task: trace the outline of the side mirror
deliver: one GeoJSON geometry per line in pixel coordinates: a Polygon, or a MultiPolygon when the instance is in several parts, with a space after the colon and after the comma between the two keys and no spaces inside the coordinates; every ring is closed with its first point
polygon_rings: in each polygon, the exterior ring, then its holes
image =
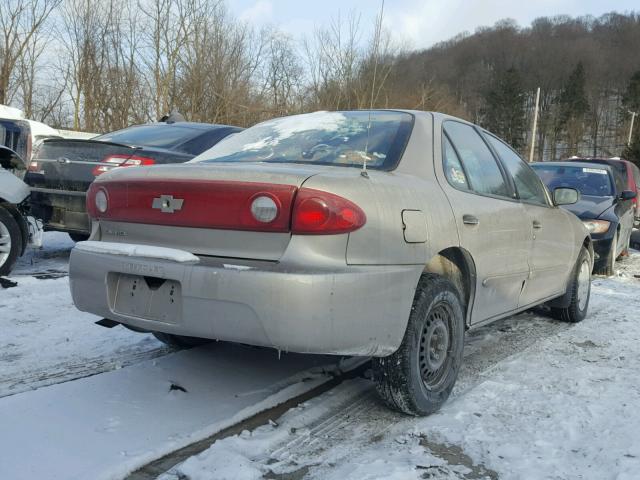
{"type": "Polygon", "coordinates": [[[580,200],[580,194],[578,190],[571,188],[563,188],[556,188],[553,193],[553,198],[554,204],[558,206],[574,204],[580,200]]]}
{"type": "Polygon", "coordinates": [[[629,200],[635,199],[637,195],[636,192],[634,192],[630,190],[623,190],[620,196],[620,200],[624,201],[629,200]]]}

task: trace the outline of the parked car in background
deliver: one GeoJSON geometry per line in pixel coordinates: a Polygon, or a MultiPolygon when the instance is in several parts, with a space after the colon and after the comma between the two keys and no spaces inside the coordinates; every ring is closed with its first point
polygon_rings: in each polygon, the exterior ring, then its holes
{"type": "Polygon", "coordinates": [[[376,110],[370,111],[320,112],[270,120],[232,136],[186,164],[118,170],[99,176],[88,189],[87,204],[94,225],[90,241],[77,243],[70,257],[70,286],[76,307],[103,317],[102,325],[124,325],[135,330],[152,332],[164,342],[185,346],[205,339],[217,339],[307,353],[373,356],[378,392],[391,407],[410,414],[425,415],[438,409],[450,394],[462,362],[465,330],[548,302],[555,316],[572,323],[584,319],[589,305],[592,252],[590,235],[577,216],[555,205],[578,200],[576,189],[556,189],[554,203],[537,175],[506,143],[471,123],[438,113],[407,111],[376,110]]]}
{"type": "Polygon", "coordinates": [[[30,127],[27,121],[21,120],[2,118],[0,116],[0,146],[4,146],[12,151],[21,158],[27,160],[31,157],[32,147],[32,141],[30,127]]]}
{"type": "Polygon", "coordinates": [[[27,217],[27,208],[26,201],[29,195],[29,188],[21,179],[26,169],[26,162],[12,150],[0,145],[0,276],[8,275],[16,261],[25,251],[28,243],[36,238],[39,230],[35,221],[27,217]]]}
{"type": "Polygon", "coordinates": [[[574,204],[565,206],[566,209],[576,214],[583,222],[590,232],[596,257],[594,268],[595,273],[609,276],[613,274],[616,259],[628,250],[633,227],[635,209],[632,202],[636,197],[636,193],[628,189],[620,190],[627,185],[616,181],[616,175],[612,166],[605,163],[569,161],[571,162],[544,162],[531,164],[533,168],[550,190],[561,187],[576,188],[581,194],[580,200],[574,204]]]}
{"type": "MultiPolygon", "coordinates": [[[[80,138],[85,139],[99,136],[95,133],[83,132],[68,130],[55,129],[44,123],[26,118],[23,111],[19,109],[0,104],[0,122],[3,120],[10,120],[19,121],[23,124],[27,125],[30,133],[29,140],[30,149],[29,152],[13,149],[23,158],[29,161],[34,153],[42,142],[46,139],[59,138],[80,138]]],[[[12,145],[7,145],[10,149],[12,145]]]]}
{"type": "Polygon", "coordinates": [[[31,162],[25,181],[31,186],[31,209],[34,215],[44,221],[45,229],[67,232],[75,241],[87,239],[92,229],[85,205],[85,194],[90,184],[96,177],[117,167],[128,167],[185,162],[214,145],[226,136],[243,130],[238,127],[200,123],[180,122],[176,123],[157,123],[134,126],[86,140],[75,139],[45,140],[31,162]]]}
{"type": "Polygon", "coordinates": [[[640,189],[640,168],[631,162],[618,158],[584,158],[574,157],[570,160],[585,162],[603,164],[611,166],[616,179],[616,187],[618,191],[629,190],[635,192],[636,196],[632,201],[634,212],[634,226],[640,226],[640,200],[637,196],[640,189]]]}

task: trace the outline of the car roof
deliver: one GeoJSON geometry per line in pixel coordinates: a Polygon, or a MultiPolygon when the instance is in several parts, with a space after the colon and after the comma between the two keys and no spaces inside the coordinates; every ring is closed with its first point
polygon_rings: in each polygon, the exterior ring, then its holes
{"type": "Polygon", "coordinates": [[[612,173],[613,172],[612,168],[608,165],[602,164],[595,164],[595,167],[593,163],[576,161],[549,161],[545,162],[534,162],[530,164],[532,167],[539,166],[550,166],[571,167],[594,168],[605,170],[612,173]]]}
{"type": "Polygon", "coordinates": [[[194,122],[155,122],[151,123],[132,125],[126,128],[146,127],[151,126],[157,126],[161,128],[170,127],[175,127],[186,128],[196,130],[200,130],[204,131],[217,129],[222,128],[230,128],[240,130],[244,129],[241,127],[233,126],[221,124],[217,124],[194,122]]]}

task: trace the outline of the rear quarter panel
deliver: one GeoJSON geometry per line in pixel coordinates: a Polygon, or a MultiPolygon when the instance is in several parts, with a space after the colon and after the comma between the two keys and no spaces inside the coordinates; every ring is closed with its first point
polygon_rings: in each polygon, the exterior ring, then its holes
{"type": "Polygon", "coordinates": [[[353,201],[366,212],[367,222],[362,228],[349,234],[346,256],[346,263],[353,265],[425,265],[438,252],[452,245],[460,245],[450,206],[435,178],[433,169],[432,118],[428,113],[417,112],[413,132],[397,169],[391,172],[369,170],[366,178],[357,168],[336,168],[334,172],[313,176],[304,183],[304,187],[328,191],[353,201]],[[425,241],[411,242],[405,239],[403,213],[407,209],[424,215],[412,215],[411,218],[424,218],[426,233],[425,241]]]}

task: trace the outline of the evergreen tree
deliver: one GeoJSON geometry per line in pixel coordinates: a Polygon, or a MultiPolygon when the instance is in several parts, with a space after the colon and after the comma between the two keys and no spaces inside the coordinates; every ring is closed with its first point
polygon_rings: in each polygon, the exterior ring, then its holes
{"type": "Polygon", "coordinates": [[[495,74],[492,86],[485,93],[483,113],[483,125],[490,131],[501,137],[517,150],[521,150],[524,146],[524,134],[526,127],[525,94],[520,74],[514,67],[495,74]]]}
{"type": "Polygon", "coordinates": [[[636,164],[640,169],[640,133],[638,133],[638,129],[633,128],[635,131],[630,145],[626,146],[622,154],[622,158],[630,161],[636,164]]]}
{"type": "MultiPolygon", "coordinates": [[[[637,113],[635,120],[631,143],[625,147],[621,157],[633,162],[640,167],[640,71],[636,71],[632,76],[626,91],[622,98],[622,118],[627,119],[630,117],[629,111],[637,113]]],[[[625,134],[625,139],[627,138],[625,134]]]]}
{"type": "Polygon", "coordinates": [[[632,76],[630,80],[626,91],[623,95],[622,100],[622,104],[625,111],[629,110],[634,111],[640,113],[640,70],[637,70],[632,76]]]}
{"type": "Polygon", "coordinates": [[[559,128],[566,133],[567,142],[569,149],[569,154],[573,154],[577,153],[577,147],[583,137],[585,126],[585,117],[589,110],[589,105],[586,93],[586,75],[582,62],[578,62],[575,68],[569,76],[561,92],[559,99],[559,128]]]}

